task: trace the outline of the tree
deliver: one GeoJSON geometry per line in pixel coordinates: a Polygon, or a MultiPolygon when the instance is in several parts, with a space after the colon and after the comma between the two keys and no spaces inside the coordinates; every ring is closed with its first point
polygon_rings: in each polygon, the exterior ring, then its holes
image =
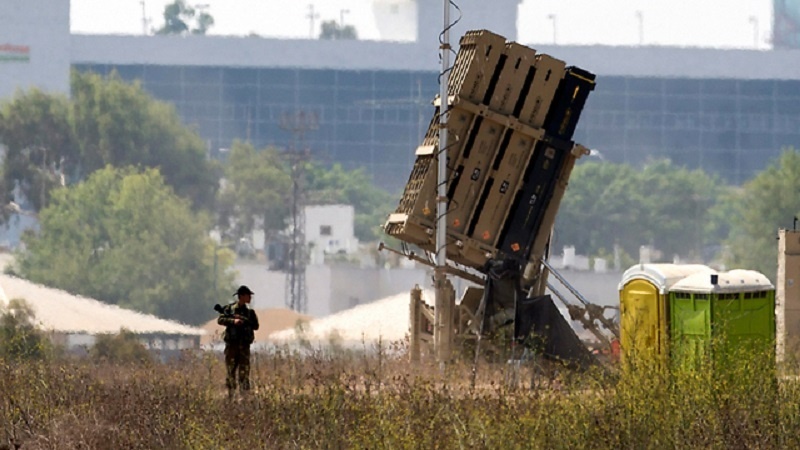
{"type": "Polygon", "coordinates": [[[554,245],[574,245],[577,252],[585,254],[594,254],[603,249],[608,251],[616,244],[623,246],[626,252],[633,253],[641,245],[646,224],[637,218],[644,207],[644,201],[637,188],[636,173],[631,166],[608,163],[586,162],[576,166],[570,178],[570,183],[562,201],[557,217],[555,240],[554,245]]]}
{"type": "Polygon", "coordinates": [[[355,212],[355,236],[362,241],[375,241],[382,233],[381,227],[384,223],[388,214],[393,211],[396,206],[396,198],[387,192],[375,186],[363,168],[347,171],[339,164],[335,164],[331,167],[327,168],[319,164],[311,164],[308,171],[307,184],[309,202],[315,204],[346,204],[353,205],[355,212]]]}
{"type": "Polygon", "coordinates": [[[220,195],[218,210],[221,228],[228,231],[229,237],[238,238],[257,229],[263,230],[266,240],[284,230],[289,212],[288,202],[290,197],[291,181],[289,173],[276,149],[268,148],[258,151],[252,145],[237,141],[233,143],[225,169],[225,183],[220,195]]]}
{"type": "Polygon", "coordinates": [[[323,21],[321,25],[321,31],[319,37],[320,39],[329,40],[358,40],[356,28],[352,25],[341,25],[334,20],[330,20],[328,21],[323,21]]]}
{"type": "Polygon", "coordinates": [[[770,164],[766,169],[744,185],[742,190],[735,193],[730,200],[732,216],[727,218],[731,228],[730,235],[726,242],[728,250],[727,264],[731,267],[739,267],[757,270],[775,281],[777,266],[777,233],[779,228],[788,229],[793,226],[793,218],[800,214],[800,151],[791,147],[785,149],[778,159],[770,164]]]}
{"type": "Polygon", "coordinates": [[[186,4],[184,0],[176,0],[172,3],[165,5],[163,16],[165,24],[155,32],[156,34],[163,35],[182,35],[188,33],[204,35],[214,23],[213,17],[209,14],[203,11],[198,14],[196,9],[190,5],[186,4]],[[195,22],[195,26],[190,29],[191,22],[195,22]]]}
{"type": "Polygon", "coordinates": [[[715,236],[711,233],[721,229],[712,223],[714,217],[711,212],[725,188],[717,179],[699,170],[691,171],[674,165],[665,159],[649,163],[639,171],[630,166],[603,162],[587,162],[577,165],[573,172],[557,218],[556,245],[574,245],[578,252],[592,255],[609,252],[617,244],[628,254],[636,255],[640,245],[651,244],[669,257],[675,254],[701,259],[704,248],[715,236]]]}
{"type": "Polygon", "coordinates": [[[71,85],[73,101],[73,120],[76,138],[80,149],[80,175],[86,175],[109,164],[120,168],[128,165],[159,168],[167,183],[174,187],[177,194],[190,199],[195,207],[211,209],[216,193],[218,176],[217,169],[207,161],[205,145],[197,133],[183,125],[173,106],[154,99],[143,90],[138,82],[132,84],[124,82],[115,72],[105,78],[96,74],[73,72],[71,85]]]}
{"type": "MultiPolygon", "coordinates": [[[[95,74],[72,72],[72,99],[33,90],[18,95],[0,108],[0,142],[7,150],[0,176],[0,193],[3,205],[8,205],[15,187],[34,212],[47,206],[50,192],[53,188],[78,182],[96,170],[109,164],[119,167],[128,166],[159,167],[169,183],[179,195],[190,199],[195,207],[212,209],[216,193],[219,168],[207,161],[205,145],[196,133],[183,125],[173,107],[155,100],[145,92],[138,83],[130,84],[122,81],[115,72],[105,78],[95,74]]],[[[0,211],[7,217],[8,210],[0,205],[0,211]]]]}
{"type": "Polygon", "coordinates": [[[28,233],[23,238],[27,251],[18,255],[18,269],[22,276],[36,282],[143,312],[196,324],[208,319],[211,305],[232,290],[233,275],[229,269],[233,261],[232,252],[222,250],[215,265],[215,245],[207,235],[209,219],[192,212],[187,201],[175,195],[155,168],[139,172],[131,168],[117,169],[109,166],[95,172],[85,181],[73,186],[53,191],[51,204],[40,212],[40,230],[38,234],[28,233]]]}
{"type": "Polygon", "coordinates": [[[65,96],[46,94],[36,89],[16,96],[0,110],[0,141],[6,146],[1,185],[3,206],[13,199],[12,193],[16,187],[21,195],[32,204],[33,209],[38,210],[47,204],[50,190],[55,187],[66,185],[66,179],[72,176],[79,163],[78,147],[69,119],[70,103],[65,96]]]}

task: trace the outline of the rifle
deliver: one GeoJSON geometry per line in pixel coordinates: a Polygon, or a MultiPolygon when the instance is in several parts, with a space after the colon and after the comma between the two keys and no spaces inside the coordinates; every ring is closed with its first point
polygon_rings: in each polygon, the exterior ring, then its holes
{"type": "Polygon", "coordinates": [[[232,310],[229,310],[226,312],[225,308],[219,304],[215,304],[213,309],[220,314],[226,317],[242,320],[245,324],[250,319],[237,314],[233,314],[232,310]]]}
{"type": "Polygon", "coordinates": [[[249,318],[233,313],[232,309],[228,309],[218,304],[217,304],[212,308],[221,315],[228,318],[239,319],[241,320],[241,324],[237,326],[231,325],[226,326],[226,329],[223,338],[226,342],[241,342],[243,339],[248,345],[253,342],[254,338],[253,330],[250,326],[249,318]]]}

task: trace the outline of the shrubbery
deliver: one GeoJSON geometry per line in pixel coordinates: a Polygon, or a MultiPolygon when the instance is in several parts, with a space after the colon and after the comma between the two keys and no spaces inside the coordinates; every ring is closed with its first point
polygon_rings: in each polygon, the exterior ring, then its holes
{"type": "Polygon", "coordinates": [[[34,326],[34,313],[30,306],[22,299],[11,299],[6,309],[0,309],[0,356],[9,359],[41,359],[50,355],[54,349],[47,337],[34,326]]]}
{"type": "Polygon", "coordinates": [[[135,334],[126,330],[122,330],[117,335],[105,334],[97,335],[95,343],[90,350],[90,355],[97,361],[114,363],[118,364],[139,363],[148,362],[152,360],[151,355],[135,334]]]}
{"type": "Polygon", "coordinates": [[[668,368],[663,364],[640,362],[622,367],[615,373],[600,371],[582,374],[560,370],[546,371],[541,361],[521,366],[513,378],[506,364],[480,366],[475,387],[470,387],[471,365],[456,362],[442,371],[435,365],[410,366],[405,358],[390,357],[385,353],[327,353],[318,349],[297,353],[285,350],[255,355],[252,373],[254,390],[239,401],[229,402],[224,386],[224,365],[219,354],[167,364],[124,365],[83,361],[7,363],[0,359],[0,425],[8,436],[16,436],[26,449],[52,448],[55,442],[61,448],[176,448],[406,448],[657,449],[800,448],[800,383],[794,375],[768,379],[776,372],[745,356],[738,366],[722,372],[710,366],[668,368]],[[521,381],[513,387],[503,381],[511,378],[521,381]]]}

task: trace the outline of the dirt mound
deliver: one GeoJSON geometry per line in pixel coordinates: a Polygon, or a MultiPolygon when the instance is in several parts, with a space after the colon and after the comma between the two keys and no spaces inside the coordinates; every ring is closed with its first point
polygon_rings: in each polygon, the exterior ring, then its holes
{"type": "MultiPolygon", "coordinates": [[[[341,311],[332,315],[310,321],[304,329],[302,337],[315,345],[321,345],[334,340],[346,346],[362,347],[364,343],[370,344],[381,341],[387,344],[393,342],[403,340],[409,331],[409,312],[410,298],[408,293],[401,293],[368,303],[359,305],[347,310],[341,311]]],[[[288,343],[297,342],[300,338],[294,329],[286,329],[271,336],[270,341],[274,343],[288,343]]],[[[424,291],[423,298],[430,304],[433,298],[433,291],[424,291]]]]}
{"type": "MultiPolygon", "coordinates": [[[[255,338],[256,342],[266,341],[268,336],[272,333],[283,330],[294,328],[298,321],[303,322],[309,322],[311,317],[286,308],[266,308],[255,310],[259,320],[260,329],[255,332],[255,338]]],[[[224,329],[225,328],[217,324],[216,318],[205,323],[202,327],[208,333],[201,338],[201,345],[206,345],[218,342],[221,342],[224,329]]]]}

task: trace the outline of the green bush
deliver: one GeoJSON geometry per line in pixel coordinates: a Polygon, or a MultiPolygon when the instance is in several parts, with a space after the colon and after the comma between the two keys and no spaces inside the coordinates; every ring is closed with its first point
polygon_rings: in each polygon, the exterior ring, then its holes
{"type": "Polygon", "coordinates": [[[51,354],[53,347],[43,332],[34,327],[34,313],[31,307],[22,299],[11,299],[6,310],[0,310],[0,355],[10,359],[42,359],[51,354]]]}
{"type": "Polygon", "coordinates": [[[149,352],[139,340],[136,334],[124,329],[115,335],[109,334],[97,335],[94,346],[90,350],[90,354],[92,358],[98,361],[104,361],[125,364],[150,362],[152,358],[149,352]]]}

